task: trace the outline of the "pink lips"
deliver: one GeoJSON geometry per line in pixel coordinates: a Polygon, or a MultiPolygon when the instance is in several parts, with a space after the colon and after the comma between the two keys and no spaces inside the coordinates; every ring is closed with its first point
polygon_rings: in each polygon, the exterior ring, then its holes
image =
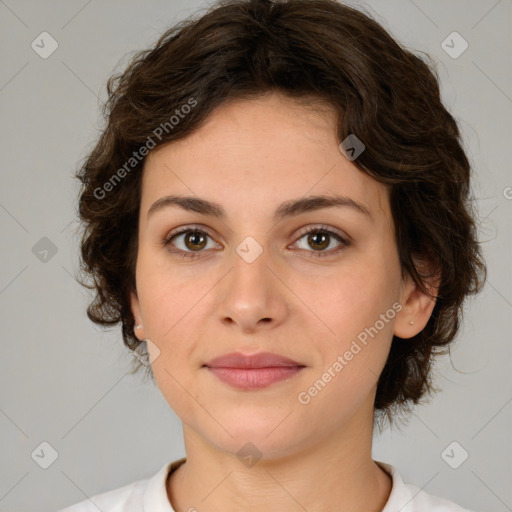
{"type": "Polygon", "coordinates": [[[270,353],[260,353],[252,355],[246,355],[239,353],[229,353],[214,359],[205,364],[209,371],[222,381],[234,387],[241,389],[250,390],[263,388],[275,383],[289,378],[298,373],[304,366],[288,358],[270,353]]]}

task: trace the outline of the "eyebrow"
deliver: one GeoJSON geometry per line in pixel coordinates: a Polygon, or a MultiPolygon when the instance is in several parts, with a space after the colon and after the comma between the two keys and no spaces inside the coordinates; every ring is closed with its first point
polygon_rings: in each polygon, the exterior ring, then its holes
{"type": "MultiPolygon", "coordinates": [[[[334,195],[324,195],[306,196],[301,198],[289,200],[280,204],[274,213],[273,220],[276,222],[285,218],[325,208],[334,207],[348,207],[372,220],[372,215],[367,207],[348,197],[332,194],[334,195]]],[[[193,211],[205,215],[222,219],[226,219],[226,213],[222,206],[216,203],[194,196],[187,196],[167,195],[154,202],[149,209],[147,215],[148,218],[158,211],[171,207],[178,207],[187,211],[193,211]]]]}

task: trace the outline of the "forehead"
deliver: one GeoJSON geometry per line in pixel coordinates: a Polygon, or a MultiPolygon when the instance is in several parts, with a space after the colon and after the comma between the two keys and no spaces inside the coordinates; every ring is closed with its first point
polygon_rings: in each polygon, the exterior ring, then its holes
{"type": "Polygon", "coordinates": [[[166,194],[178,194],[195,195],[224,205],[228,215],[268,215],[275,205],[292,198],[333,193],[349,197],[367,206],[376,216],[389,215],[387,188],[360,170],[339,152],[336,130],[336,116],[333,108],[324,103],[304,104],[274,92],[256,99],[231,101],[215,109],[199,128],[183,139],[161,146],[149,154],[144,165],[141,213],[148,210],[152,203],[166,194]]]}

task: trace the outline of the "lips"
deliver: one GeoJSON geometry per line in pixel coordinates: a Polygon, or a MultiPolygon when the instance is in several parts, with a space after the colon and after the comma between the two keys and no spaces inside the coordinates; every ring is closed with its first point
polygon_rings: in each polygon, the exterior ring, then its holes
{"type": "Polygon", "coordinates": [[[205,366],[212,368],[240,368],[249,369],[275,367],[283,367],[304,366],[286,357],[271,353],[261,353],[250,355],[246,355],[239,353],[229,353],[216,358],[205,364],[205,366]]]}
{"type": "Polygon", "coordinates": [[[280,381],[288,379],[300,372],[305,366],[289,358],[271,353],[260,353],[252,355],[246,355],[239,353],[229,353],[216,358],[210,361],[204,365],[210,372],[226,384],[236,388],[248,390],[260,389],[271,385],[280,381]]]}

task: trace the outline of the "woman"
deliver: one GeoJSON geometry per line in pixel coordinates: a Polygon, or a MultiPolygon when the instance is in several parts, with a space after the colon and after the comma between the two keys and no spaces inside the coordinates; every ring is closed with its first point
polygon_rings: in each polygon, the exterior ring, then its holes
{"type": "Polygon", "coordinates": [[[401,47],[380,25],[359,11],[329,0],[275,2],[230,0],[167,31],[153,48],[138,54],[125,72],[108,82],[107,125],[78,175],[82,183],[80,214],[84,227],[81,251],[83,266],[97,294],[87,313],[94,322],[105,325],[121,323],[124,343],[137,356],[135,369],[145,368],[183,424],[186,458],[165,465],[156,475],[68,507],[64,511],[274,511],[463,511],[458,505],[404,483],[396,468],[371,458],[373,424],[405,413],[431,391],[430,369],[434,356],[456,337],[465,296],[479,291],[486,276],[469,199],[470,169],[455,120],[442,104],[436,75],[423,60],[401,47]]]}

